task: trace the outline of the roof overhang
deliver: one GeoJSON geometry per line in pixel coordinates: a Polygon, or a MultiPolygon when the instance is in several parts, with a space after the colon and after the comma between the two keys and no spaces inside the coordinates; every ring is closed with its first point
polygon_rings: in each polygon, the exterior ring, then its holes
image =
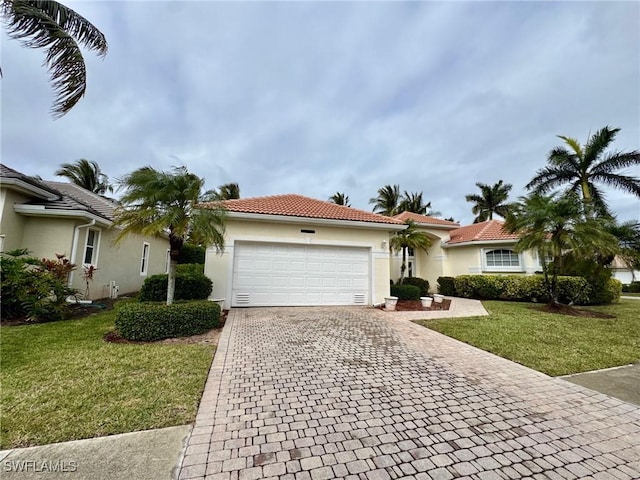
{"type": "Polygon", "coordinates": [[[416,227],[424,228],[448,230],[454,230],[460,228],[460,225],[451,225],[433,224],[423,223],[413,222],[416,227]]]}
{"type": "Polygon", "coordinates": [[[484,240],[468,241],[450,244],[444,242],[441,244],[442,248],[448,248],[463,247],[474,246],[497,245],[512,245],[518,242],[518,239],[506,239],[502,240],[484,240]]]}
{"type": "Polygon", "coordinates": [[[291,224],[312,225],[321,225],[335,227],[353,228],[392,231],[400,231],[406,229],[408,225],[401,223],[396,224],[390,223],[381,223],[347,220],[327,219],[308,217],[291,216],[283,215],[261,214],[252,213],[235,212],[226,210],[226,215],[228,219],[262,222],[291,224]]]}
{"type": "Polygon", "coordinates": [[[96,223],[104,226],[111,226],[113,222],[100,216],[81,210],[70,210],[46,208],[42,205],[33,205],[18,204],[14,205],[14,212],[27,216],[48,217],[71,219],[78,218],[90,220],[95,220],[96,223]]]}
{"type": "Polygon", "coordinates": [[[8,177],[2,177],[1,183],[3,187],[8,187],[15,191],[50,201],[58,199],[60,195],[40,187],[34,185],[18,178],[8,177]]]}

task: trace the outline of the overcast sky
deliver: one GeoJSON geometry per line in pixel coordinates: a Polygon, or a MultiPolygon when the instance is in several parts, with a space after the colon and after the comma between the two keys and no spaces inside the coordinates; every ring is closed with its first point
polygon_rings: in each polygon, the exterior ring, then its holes
{"type": "MultiPolygon", "coordinates": [[[[368,200],[384,185],[398,183],[402,190],[422,191],[435,210],[468,224],[474,219],[464,195],[477,192],[476,182],[492,184],[501,179],[513,185],[512,200],[525,193],[524,186],[538,169],[545,165],[548,151],[563,142],[555,135],[567,135],[585,142],[590,134],[606,125],[622,128],[614,145],[617,150],[640,149],[640,2],[165,2],[66,2],[62,2],[86,17],[106,35],[110,50],[103,60],[87,51],[88,93],[71,112],[57,121],[48,113],[54,98],[40,50],[28,50],[2,32],[2,162],[24,173],[58,181],[53,173],[62,163],[84,158],[95,161],[114,179],[146,164],[161,169],[183,164],[207,181],[207,188],[238,181],[243,197],[296,193],[324,200],[337,191],[347,193],[354,207],[371,210],[368,200]]],[[[608,190],[607,199],[622,221],[640,217],[640,202],[629,195],[608,190]]],[[[626,172],[640,177],[640,168],[626,172]]]]}

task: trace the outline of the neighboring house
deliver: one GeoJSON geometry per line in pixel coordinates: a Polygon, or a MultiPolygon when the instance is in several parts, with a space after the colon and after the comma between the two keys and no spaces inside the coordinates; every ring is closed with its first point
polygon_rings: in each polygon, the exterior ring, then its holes
{"type": "Polygon", "coordinates": [[[640,271],[636,270],[632,270],[620,257],[615,257],[612,263],[611,267],[614,278],[618,279],[624,284],[629,284],[633,281],[640,281],[640,271]]]}
{"type": "Polygon", "coordinates": [[[54,259],[56,254],[64,254],[79,267],[70,275],[69,284],[84,294],[86,285],[82,277],[83,266],[93,265],[98,268],[90,285],[89,299],[103,298],[138,291],[147,275],[167,272],[169,243],[167,238],[130,235],[122,240],[117,246],[113,244],[119,230],[111,229],[116,202],[70,183],[43,181],[23,174],[0,163],[0,251],[6,251],[26,247],[34,257],[54,259]]]}
{"type": "Polygon", "coordinates": [[[214,282],[213,297],[225,298],[225,308],[241,306],[363,305],[382,303],[389,292],[390,268],[389,235],[406,227],[402,221],[392,218],[298,195],[281,195],[224,201],[227,213],[224,253],[218,255],[214,249],[207,249],[205,272],[214,282]]]}

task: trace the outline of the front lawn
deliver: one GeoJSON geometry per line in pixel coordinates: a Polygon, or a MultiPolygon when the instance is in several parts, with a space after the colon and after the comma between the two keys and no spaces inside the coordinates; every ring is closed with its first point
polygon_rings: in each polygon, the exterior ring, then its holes
{"type": "Polygon", "coordinates": [[[107,311],[83,319],[14,327],[0,327],[1,426],[0,449],[21,447],[191,423],[194,419],[215,348],[207,345],[163,344],[114,344],[103,341],[103,335],[114,328],[115,311],[107,311]]]}
{"type": "Polygon", "coordinates": [[[616,315],[614,319],[587,318],[545,313],[538,310],[539,305],[524,303],[489,301],[482,302],[490,315],[486,317],[475,317],[416,321],[426,327],[552,376],[563,375],[623,365],[640,361],[640,302],[633,300],[621,300],[618,304],[596,307],[579,307],[616,315]]]}

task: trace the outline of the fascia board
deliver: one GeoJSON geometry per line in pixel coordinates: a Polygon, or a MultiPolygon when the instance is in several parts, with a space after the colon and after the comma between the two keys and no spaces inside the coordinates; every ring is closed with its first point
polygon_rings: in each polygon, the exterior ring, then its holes
{"type": "Polygon", "coordinates": [[[228,219],[239,220],[246,220],[262,222],[295,224],[318,225],[322,225],[338,227],[371,229],[393,231],[400,231],[407,228],[406,224],[379,223],[359,221],[326,219],[280,215],[245,213],[227,211],[226,215],[228,219]]]}
{"type": "Polygon", "coordinates": [[[79,210],[48,209],[41,205],[14,205],[14,211],[23,215],[32,216],[43,216],[61,218],[82,218],[90,220],[94,220],[99,224],[106,226],[110,226],[113,222],[104,218],[85,211],[79,210]]]}
{"type": "Polygon", "coordinates": [[[518,241],[518,239],[506,239],[504,240],[474,240],[463,242],[456,243],[452,244],[442,243],[442,248],[452,248],[470,246],[496,245],[516,244],[518,241]]]}
{"type": "Polygon", "coordinates": [[[18,191],[35,196],[42,199],[49,200],[57,200],[60,196],[49,191],[33,185],[26,182],[20,179],[3,177],[1,181],[2,186],[5,187],[9,186],[18,191]]]}

